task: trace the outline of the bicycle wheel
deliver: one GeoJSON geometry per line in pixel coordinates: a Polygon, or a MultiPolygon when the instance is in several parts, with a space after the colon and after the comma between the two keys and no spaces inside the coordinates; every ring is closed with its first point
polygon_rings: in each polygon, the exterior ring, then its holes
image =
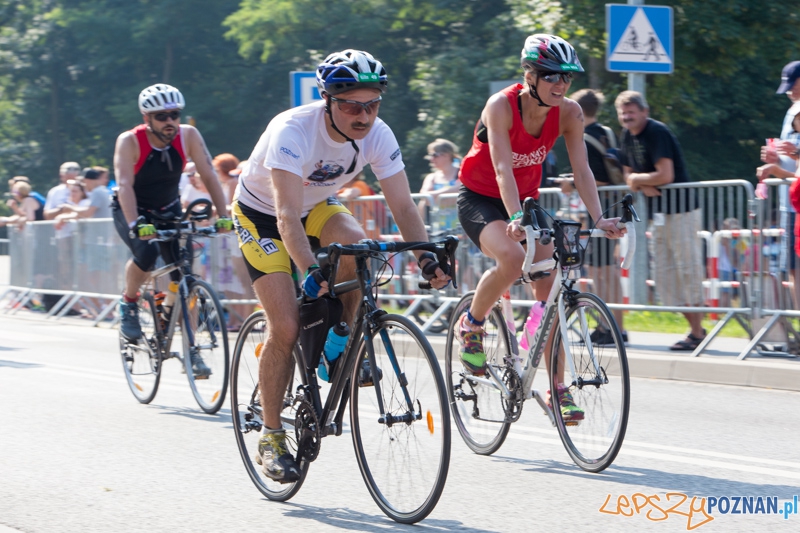
{"type": "MultiPolygon", "coordinates": [[[[447,335],[445,359],[445,371],[448,395],[455,424],[464,441],[470,449],[479,454],[490,455],[501,447],[508,434],[511,422],[507,421],[502,395],[499,388],[495,386],[485,377],[480,380],[471,379],[472,375],[463,368],[460,358],[461,345],[459,335],[459,329],[462,316],[466,315],[474,296],[474,292],[468,292],[456,305],[447,335]]],[[[510,339],[508,328],[499,309],[493,308],[484,324],[484,350],[487,356],[487,365],[491,365],[501,377],[506,371],[505,356],[511,353],[510,339]]]]}
{"type": "Polygon", "coordinates": [[[372,497],[385,514],[397,522],[414,523],[426,517],[437,504],[446,480],[450,455],[450,421],[441,369],[432,348],[424,335],[408,318],[397,315],[384,315],[378,319],[378,328],[369,340],[373,346],[378,377],[376,386],[359,387],[359,375],[362,370],[362,362],[367,355],[367,339],[362,339],[358,351],[358,360],[351,378],[350,415],[352,434],[360,470],[372,497]],[[386,420],[389,416],[403,419],[386,420]]]}
{"type": "Polygon", "coordinates": [[[614,460],[622,445],[627,425],[630,396],[629,373],[626,352],[618,327],[610,311],[600,298],[592,294],[581,294],[566,312],[567,328],[567,340],[562,337],[563,328],[557,323],[550,358],[550,382],[551,392],[557,390],[559,374],[563,375],[564,384],[569,390],[576,405],[584,410],[583,419],[578,421],[566,419],[558,408],[554,409],[556,426],[567,451],[576,464],[586,471],[599,472],[608,467],[614,460]],[[590,335],[598,326],[611,332],[614,344],[600,346],[591,344],[590,335]],[[569,361],[564,355],[564,346],[568,347],[575,373],[571,374],[569,361]]]}
{"type": "Polygon", "coordinates": [[[224,403],[228,382],[229,354],[227,332],[223,308],[213,288],[205,281],[195,280],[189,288],[189,293],[184,305],[182,321],[182,340],[185,369],[193,395],[203,411],[210,414],[216,413],[224,403]],[[190,346],[190,334],[193,341],[190,346]]]}
{"type": "Polygon", "coordinates": [[[155,304],[151,293],[147,292],[140,297],[138,304],[138,314],[143,335],[137,342],[127,342],[120,332],[119,339],[122,362],[128,386],[137,400],[141,403],[146,404],[150,403],[156,395],[160,381],[161,373],[161,352],[156,332],[156,322],[157,318],[155,304]]]}
{"type": "MultiPolygon", "coordinates": [[[[259,357],[266,338],[266,325],[263,311],[259,311],[249,316],[242,325],[236,341],[233,356],[230,388],[231,396],[231,415],[238,448],[248,474],[260,492],[270,500],[279,501],[286,501],[296,494],[304,482],[309,465],[308,461],[300,461],[301,475],[299,480],[293,483],[281,484],[264,475],[260,466],[256,461],[259,440],[263,426],[262,411],[258,386],[259,357]]],[[[293,401],[298,386],[303,384],[301,374],[295,365],[284,399],[284,409],[281,414],[288,437],[294,437],[293,423],[295,416],[293,401]]],[[[286,438],[291,453],[296,456],[296,443],[293,438],[286,438]]],[[[296,362],[299,354],[295,353],[296,362]]]]}

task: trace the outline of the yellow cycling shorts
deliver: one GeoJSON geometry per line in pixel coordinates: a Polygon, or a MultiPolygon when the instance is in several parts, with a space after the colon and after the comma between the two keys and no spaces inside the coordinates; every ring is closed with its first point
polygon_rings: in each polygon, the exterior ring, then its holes
{"type": "MultiPolygon", "coordinates": [[[[251,208],[238,201],[233,202],[233,219],[239,243],[252,282],[264,275],[277,272],[292,274],[292,265],[290,257],[281,239],[275,216],[269,215],[251,208]]],[[[316,205],[302,221],[312,248],[320,247],[319,239],[324,225],[334,214],[341,213],[352,215],[334,196],[316,205]]]]}

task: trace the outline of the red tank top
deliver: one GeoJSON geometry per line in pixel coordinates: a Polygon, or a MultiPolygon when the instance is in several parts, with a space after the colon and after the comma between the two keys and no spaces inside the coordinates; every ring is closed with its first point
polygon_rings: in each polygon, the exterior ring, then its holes
{"type": "MultiPolygon", "coordinates": [[[[513,172],[521,200],[527,197],[538,198],[542,175],[542,166],[548,153],[553,146],[559,134],[559,125],[560,107],[554,107],[549,110],[539,138],[532,136],[525,130],[518,104],[518,93],[525,88],[519,83],[502,90],[508,99],[511,108],[513,120],[509,133],[513,157],[513,172]]],[[[462,162],[459,176],[463,184],[473,192],[492,198],[501,198],[500,192],[490,153],[489,145],[479,140],[477,135],[478,125],[476,125],[472,146],[462,162]]]]}

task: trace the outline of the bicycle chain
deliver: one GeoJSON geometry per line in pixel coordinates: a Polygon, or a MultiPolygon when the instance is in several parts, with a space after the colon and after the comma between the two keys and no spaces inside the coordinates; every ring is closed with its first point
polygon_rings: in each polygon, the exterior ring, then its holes
{"type": "Polygon", "coordinates": [[[295,399],[294,404],[296,409],[295,424],[295,433],[297,441],[297,462],[304,460],[310,462],[314,461],[317,457],[320,449],[321,439],[319,420],[313,407],[306,399],[298,395],[295,399]]]}
{"type": "Polygon", "coordinates": [[[506,367],[503,377],[503,382],[510,392],[512,397],[510,400],[502,399],[502,403],[507,422],[516,422],[521,415],[524,398],[523,397],[521,380],[517,372],[512,367],[506,367]]]}

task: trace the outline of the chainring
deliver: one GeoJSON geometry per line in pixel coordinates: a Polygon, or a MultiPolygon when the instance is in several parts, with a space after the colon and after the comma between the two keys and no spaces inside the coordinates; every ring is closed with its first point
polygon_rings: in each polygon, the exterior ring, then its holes
{"type": "Polygon", "coordinates": [[[521,380],[516,371],[512,368],[507,366],[503,375],[503,382],[511,394],[511,400],[501,399],[507,422],[516,422],[521,415],[522,407],[524,399],[523,397],[521,380]]]}
{"type": "Polygon", "coordinates": [[[295,419],[295,433],[297,441],[297,462],[304,460],[310,462],[314,461],[318,457],[321,441],[320,427],[318,418],[312,405],[301,396],[296,396],[294,403],[296,412],[295,419]]]}

